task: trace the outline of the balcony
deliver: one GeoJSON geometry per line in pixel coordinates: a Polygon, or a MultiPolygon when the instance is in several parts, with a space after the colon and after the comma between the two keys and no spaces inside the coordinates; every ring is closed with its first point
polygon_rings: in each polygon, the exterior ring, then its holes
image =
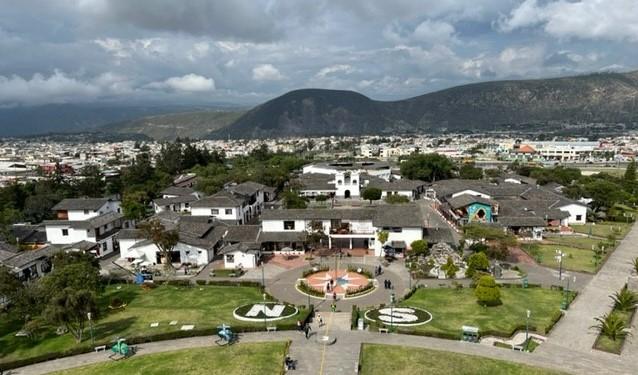
{"type": "Polygon", "coordinates": [[[358,234],[369,235],[374,233],[374,229],[371,227],[353,227],[346,223],[344,223],[337,227],[330,229],[330,235],[345,235],[358,234]]]}

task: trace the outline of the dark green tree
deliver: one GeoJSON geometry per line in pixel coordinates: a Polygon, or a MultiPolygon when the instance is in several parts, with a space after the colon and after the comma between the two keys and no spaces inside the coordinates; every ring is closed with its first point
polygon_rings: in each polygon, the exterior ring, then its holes
{"type": "Polygon", "coordinates": [[[75,188],[78,196],[95,197],[102,197],[104,194],[104,190],[105,186],[102,173],[98,167],[94,165],[89,165],[82,168],[79,172],[79,179],[76,180],[75,188]]]}
{"type": "Polygon", "coordinates": [[[496,306],[502,304],[500,297],[500,292],[499,287],[496,283],[494,277],[485,275],[480,278],[475,289],[475,294],[477,298],[478,303],[483,306],[496,306]]]}
{"type": "Polygon", "coordinates": [[[413,154],[400,164],[401,175],[409,179],[420,180],[433,182],[438,180],[450,178],[452,175],[454,168],[454,163],[448,158],[446,156],[435,153],[428,154],[413,154]]]}
{"type": "Polygon", "coordinates": [[[372,201],[380,200],[381,198],[382,193],[381,189],[374,187],[367,187],[363,190],[362,195],[361,195],[363,199],[368,200],[372,205],[372,201]]]}
{"type": "Polygon", "coordinates": [[[167,230],[163,224],[157,219],[153,219],[138,226],[145,237],[153,242],[158,249],[163,263],[166,270],[170,272],[174,271],[171,259],[171,253],[179,240],[179,233],[177,229],[167,230]]]}
{"type": "Polygon", "coordinates": [[[479,168],[474,165],[474,163],[465,163],[467,164],[463,164],[459,170],[459,177],[463,179],[465,179],[478,180],[483,178],[483,169],[479,168]]]}

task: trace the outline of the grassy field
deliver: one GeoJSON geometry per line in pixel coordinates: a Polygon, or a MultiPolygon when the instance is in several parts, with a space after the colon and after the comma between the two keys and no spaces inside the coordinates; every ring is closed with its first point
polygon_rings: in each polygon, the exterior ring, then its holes
{"type": "Polygon", "coordinates": [[[399,375],[411,375],[415,374],[426,375],[451,375],[462,374],[485,375],[501,374],[516,375],[557,375],[562,373],[515,363],[481,357],[426,349],[376,344],[363,344],[361,353],[362,375],[384,375],[388,374],[399,375]]]}
{"type": "Polygon", "coordinates": [[[600,265],[596,266],[593,257],[593,251],[569,246],[550,244],[536,245],[532,247],[536,250],[530,250],[532,246],[522,246],[539,264],[549,267],[558,269],[559,265],[556,259],[556,250],[560,250],[567,255],[563,258],[562,269],[582,272],[595,273],[600,265]]]}
{"type": "Polygon", "coordinates": [[[566,246],[570,247],[579,248],[586,250],[592,250],[592,246],[596,246],[601,242],[605,242],[607,241],[599,238],[594,238],[586,237],[578,235],[566,235],[562,236],[545,236],[543,243],[553,244],[566,246]]]}
{"type": "Polygon", "coordinates": [[[423,308],[431,313],[433,317],[432,321],[423,325],[400,329],[428,335],[440,335],[452,337],[460,337],[462,325],[478,326],[481,331],[501,332],[508,335],[519,326],[524,329],[527,309],[531,310],[530,329],[543,335],[552,325],[552,317],[560,313],[559,309],[563,296],[561,292],[542,288],[501,288],[501,294],[502,306],[484,307],[477,304],[473,289],[465,288],[458,290],[447,288],[438,288],[434,289],[420,288],[410,298],[402,302],[401,305],[423,308]]]}
{"type": "Polygon", "coordinates": [[[116,374],[139,375],[158,375],[169,374],[192,375],[277,375],[281,374],[287,343],[283,342],[276,342],[272,343],[256,343],[236,344],[229,347],[214,347],[182,350],[164,353],[151,354],[139,357],[135,357],[115,362],[107,362],[54,373],[56,375],[111,375],[116,374]]]}
{"type": "MultiPolygon", "coordinates": [[[[182,325],[194,325],[196,329],[213,329],[222,323],[234,326],[260,326],[264,323],[240,322],[234,319],[232,313],[235,308],[241,305],[262,300],[262,294],[257,287],[211,286],[178,287],[165,285],[154,289],[145,291],[138,286],[121,284],[116,286],[109,286],[100,298],[102,318],[96,321],[94,332],[96,342],[111,343],[118,337],[130,338],[155,334],[179,331],[182,325]],[[108,306],[115,296],[127,304],[125,308],[111,311],[108,306]],[[153,328],[149,324],[158,322],[160,326],[153,328]],[[176,325],[168,325],[173,320],[177,321],[176,325]]],[[[88,331],[82,344],[76,344],[70,333],[60,336],[56,335],[53,328],[45,328],[38,339],[32,341],[23,337],[15,337],[15,333],[20,327],[20,323],[4,317],[0,320],[0,363],[40,355],[46,353],[65,350],[79,346],[91,347],[88,331]]],[[[295,322],[299,316],[276,322],[280,324],[295,322]]],[[[300,314],[307,313],[303,309],[300,314]]]]}
{"type": "Polygon", "coordinates": [[[599,223],[591,223],[580,225],[573,224],[571,226],[576,233],[581,233],[589,235],[591,229],[591,235],[596,237],[607,238],[608,234],[616,233],[613,228],[617,228],[619,231],[616,237],[619,240],[624,238],[631,228],[632,223],[614,222],[601,222],[599,223]]]}

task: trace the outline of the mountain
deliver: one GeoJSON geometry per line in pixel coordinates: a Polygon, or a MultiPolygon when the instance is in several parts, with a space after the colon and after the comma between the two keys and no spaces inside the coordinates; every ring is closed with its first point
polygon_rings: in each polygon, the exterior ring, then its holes
{"type": "Polygon", "coordinates": [[[235,110],[207,110],[149,116],[113,124],[108,124],[101,127],[100,130],[108,133],[127,134],[141,134],[156,140],[173,140],[178,137],[185,138],[205,138],[210,132],[227,126],[236,120],[245,113],[245,111],[235,110]]]}
{"type": "Polygon", "coordinates": [[[193,110],[193,107],[173,106],[143,106],[121,105],[75,104],[50,104],[39,106],[24,106],[0,108],[0,136],[20,136],[38,134],[69,132],[82,132],[93,131],[98,127],[105,124],[127,120],[155,114],[178,112],[186,110],[193,110]]]}
{"type": "Polygon", "coordinates": [[[557,124],[600,123],[613,124],[622,123],[635,125],[638,121],[638,71],[627,73],[602,73],[550,79],[498,81],[463,85],[403,100],[388,102],[376,101],[353,91],[345,91],[314,89],[295,90],[260,105],[249,111],[227,127],[214,131],[209,135],[213,138],[251,138],[287,136],[381,134],[390,133],[452,131],[482,131],[528,129],[535,127],[546,129],[557,124]]]}

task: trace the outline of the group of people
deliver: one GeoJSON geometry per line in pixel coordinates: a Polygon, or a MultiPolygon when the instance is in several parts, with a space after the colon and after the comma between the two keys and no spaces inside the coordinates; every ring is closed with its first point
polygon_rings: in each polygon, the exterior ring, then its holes
{"type": "Polygon", "coordinates": [[[378,276],[382,274],[383,273],[383,269],[381,265],[377,265],[379,266],[375,267],[375,276],[378,276]]]}
{"type": "Polygon", "coordinates": [[[393,289],[392,282],[390,280],[386,279],[384,281],[384,289],[393,289]]]}
{"type": "Polygon", "coordinates": [[[291,356],[286,356],[285,359],[285,369],[288,370],[296,370],[296,361],[291,358],[289,357],[291,356]]]}
{"type": "Polygon", "coordinates": [[[299,319],[297,322],[297,327],[299,331],[304,333],[306,339],[308,339],[310,336],[310,331],[312,330],[309,323],[308,322],[304,323],[302,323],[299,319]]]}

